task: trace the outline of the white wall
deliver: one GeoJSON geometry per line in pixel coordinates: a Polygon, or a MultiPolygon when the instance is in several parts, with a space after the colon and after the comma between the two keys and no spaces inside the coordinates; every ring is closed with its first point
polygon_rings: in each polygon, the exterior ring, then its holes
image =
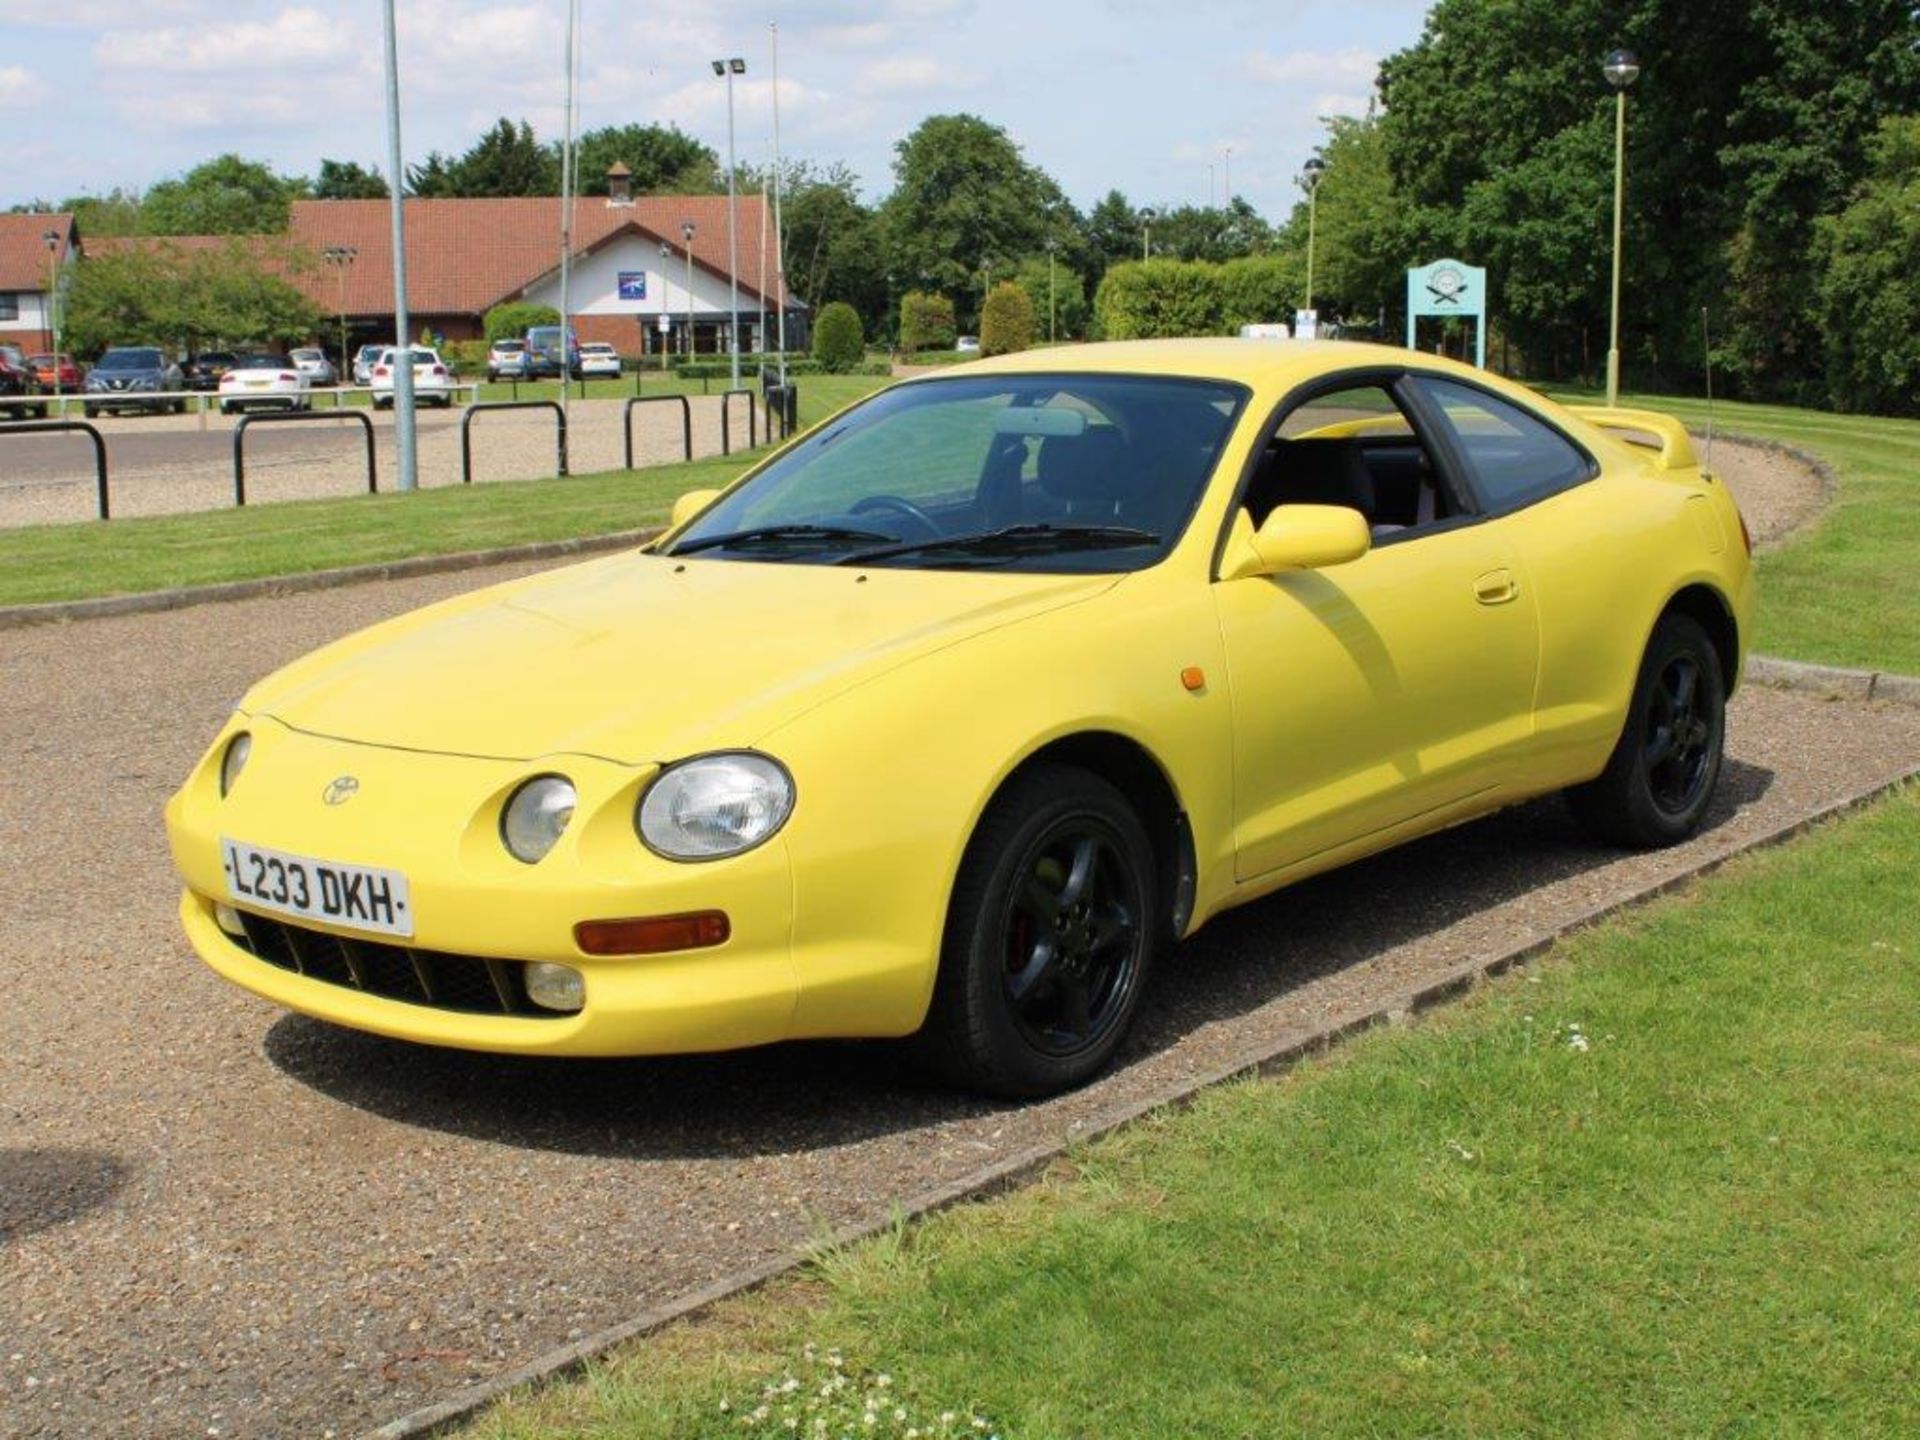
{"type": "MultiPolygon", "coordinates": [[[[669,260],[661,257],[658,244],[630,235],[619,239],[601,251],[573,264],[569,284],[569,307],[574,315],[659,315],[663,308],[673,317],[683,317],[687,310],[686,263],[684,253],[676,244],[669,260]],[[646,301],[622,301],[618,293],[618,274],[623,271],[643,271],[648,275],[646,301]]],[[[692,292],[695,320],[727,315],[731,294],[727,281],[695,265],[692,292]]],[[[527,301],[559,308],[559,282],[557,273],[527,292],[527,301]]],[[[757,312],[759,300],[745,284],[739,293],[742,313],[757,312]]],[[[742,274],[743,281],[756,282],[758,276],[742,274]]],[[[770,290],[774,283],[771,273],[767,279],[770,290]]]]}
{"type": "Polygon", "coordinates": [[[46,299],[44,292],[13,292],[18,305],[18,318],[12,320],[0,319],[0,333],[12,331],[30,331],[39,332],[47,329],[44,311],[46,299]]]}

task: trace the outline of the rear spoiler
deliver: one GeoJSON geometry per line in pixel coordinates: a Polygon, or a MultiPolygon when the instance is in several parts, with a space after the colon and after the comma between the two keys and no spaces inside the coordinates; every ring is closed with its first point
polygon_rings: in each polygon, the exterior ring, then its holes
{"type": "Polygon", "coordinates": [[[1569,406],[1571,412],[1587,422],[1610,432],[1628,443],[1645,445],[1645,436],[1655,437],[1659,450],[1657,468],[1669,471],[1697,468],[1698,463],[1690,437],[1682,423],[1670,416],[1652,411],[1594,406],[1569,406]]]}

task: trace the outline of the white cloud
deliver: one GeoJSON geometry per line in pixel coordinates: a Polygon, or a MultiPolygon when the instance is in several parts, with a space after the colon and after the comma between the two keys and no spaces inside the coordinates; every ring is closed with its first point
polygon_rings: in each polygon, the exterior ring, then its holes
{"type": "Polygon", "coordinates": [[[899,55],[871,62],[860,69],[857,78],[858,88],[863,92],[877,94],[913,94],[933,90],[947,90],[970,87],[978,83],[979,77],[975,72],[926,56],[899,55]]]}
{"type": "Polygon", "coordinates": [[[45,102],[52,98],[52,88],[36,74],[22,66],[0,66],[0,109],[28,108],[45,102]]]}
{"type": "Polygon", "coordinates": [[[1246,62],[1248,72],[1255,80],[1282,84],[1306,81],[1323,84],[1342,81],[1371,85],[1379,66],[1379,56],[1365,50],[1350,49],[1337,51],[1296,50],[1277,55],[1264,51],[1253,53],[1246,62]]]}
{"type": "Polygon", "coordinates": [[[312,69],[351,61],[362,49],[350,30],[317,9],[297,7],[283,10],[268,21],[172,27],[155,30],[107,31],[94,46],[95,60],[105,69],[202,75],[312,69]]]}
{"type": "Polygon", "coordinates": [[[1365,116],[1371,99],[1368,95],[1329,93],[1317,96],[1314,105],[1314,114],[1318,117],[1343,116],[1359,118],[1365,116]]]}

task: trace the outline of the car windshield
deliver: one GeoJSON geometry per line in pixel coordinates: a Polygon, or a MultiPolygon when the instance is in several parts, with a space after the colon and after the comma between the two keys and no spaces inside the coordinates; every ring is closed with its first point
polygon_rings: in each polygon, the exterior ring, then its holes
{"type": "Polygon", "coordinates": [[[103,370],[145,370],[163,368],[164,362],[158,349],[139,348],[107,351],[95,368],[103,370]]]}
{"type": "Polygon", "coordinates": [[[495,341],[492,349],[497,353],[523,353],[525,348],[525,342],[517,340],[495,341]]]}
{"type": "MultiPolygon", "coordinates": [[[[433,351],[416,349],[411,352],[411,363],[416,367],[441,363],[439,357],[433,351]]],[[[385,351],[380,354],[378,364],[391,365],[395,360],[395,352],[385,351]]]]}
{"type": "Polygon", "coordinates": [[[1106,572],[1143,569],[1168,553],[1184,529],[1246,399],[1245,388],[1225,382],[1109,375],[1053,375],[944,378],[898,386],[853,409],[804,439],[710,509],[669,544],[668,551],[736,560],[1106,572]]]}
{"type": "Polygon", "coordinates": [[[323,353],[315,349],[300,349],[291,352],[292,357],[297,360],[309,362],[324,359],[323,353]]]}

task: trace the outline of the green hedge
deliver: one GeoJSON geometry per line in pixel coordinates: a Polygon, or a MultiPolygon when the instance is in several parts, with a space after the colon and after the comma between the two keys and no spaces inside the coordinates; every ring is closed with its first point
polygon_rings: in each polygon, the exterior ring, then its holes
{"type": "Polygon", "coordinates": [[[863,327],[859,316],[852,306],[842,301],[835,301],[824,307],[814,323],[812,352],[814,361],[828,373],[850,373],[863,361],[865,352],[863,327]]]}
{"type": "Polygon", "coordinates": [[[1096,309],[1105,339],[1127,339],[1234,334],[1243,324],[1288,322],[1302,297],[1303,285],[1293,257],[1255,256],[1221,262],[1158,260],[1120,263],[1109,268],[1096,296],[1096,309]]]}
{"type": "Polygon", "coordinates": [[[988,356],[1022,351],[1030,347],[1034,341],[1035,318],[1033,304],[1026,290],[1019,283],[1004,281],[993,286],[983,303],[981,321],[981,353],[988,356]]]}

